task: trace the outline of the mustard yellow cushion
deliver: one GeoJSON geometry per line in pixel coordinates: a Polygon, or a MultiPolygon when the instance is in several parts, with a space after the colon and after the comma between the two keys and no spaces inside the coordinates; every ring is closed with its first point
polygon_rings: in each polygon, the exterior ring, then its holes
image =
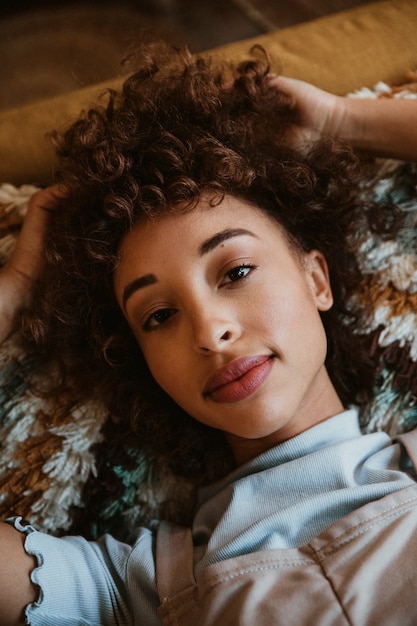
{"type": "MultiPolygon", "coordinates": [[[[208,52],[213,56],[237,59],[247,55],[252,45],[258,43],[264,46],[272,56],[274,69],[287,75],[303,79],[334,93],[344,94],[364,86],[372,87],[379,80],[390,82],[402,81],[408,69],[417,69],[417,2],[413,0],[385,0],[299,25],[252,39],[226,45],[208,52]]],[[[55,127],[59,127],[77,116],[81,109],[88,107],[97,100],[98,95],[108,86],[116,87],[121,83],[118,79],[33,104],[0,113],[0,180],[18,185],[25,183],[46,184],[52,180],[54,166],[52,152],[44,133],[55,127]]]]}

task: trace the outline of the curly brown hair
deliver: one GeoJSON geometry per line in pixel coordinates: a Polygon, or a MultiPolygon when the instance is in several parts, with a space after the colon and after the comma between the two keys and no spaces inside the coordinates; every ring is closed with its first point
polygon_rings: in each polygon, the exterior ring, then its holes
{"type": "Polygon", "coordinates": [[[361,312],[350,299],[361,278],[354,254],[355,234],[359,221],[380,232],[390,228],[390,219],[362,201],[358,192],[359,162],[349,147],[333,140],[324,140],[305,151],[292,146],[290,130],[297,124],[297,110],[290,98],[269,83],[270,67],[266,53],[256,54],[237,66],[166,49],[142,52],[136,70],[125,80],[121,92],[109,91],[105,103],[83,113],[66,131],[53,134],[60,165],[56,177],[70,192],[52,227],[46,269],[28,325],[40,349],[62,363],[66,382],[81,399],[94,390],[100,394],[112,414],[119,419],[121,432],[135,432],[141,444],[169,454],[177,472],[213,477],[227,470],[222,435],[200,424],[181,411],[153,381],[138,346],[115,300],[112,277],[122,239],[141,216],[154,216],[194,206],[203,193],[230,194],[248,201],[274,216],[302,250],[320,249],[328,261],[335,305],[322,316],[328,339],[327,369],[343,403],[362,402],[371,392],[376,370],[363,339],[353,332],[361,312]]]}

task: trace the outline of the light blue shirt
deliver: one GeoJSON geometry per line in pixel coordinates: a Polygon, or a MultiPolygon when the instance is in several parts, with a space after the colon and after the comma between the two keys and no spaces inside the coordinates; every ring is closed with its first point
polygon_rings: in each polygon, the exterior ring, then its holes
{"type": "Polygon", "coordinates": [[[414,483],[414,479],[399,469],[401,452],[399,445],[393,445],[389,436],[382,432],[364,435],[360,431],[356,411],[350,410],[324,421],[299,435],[273,448],[241,467],[221,481],[201,491],[193,526],[194,544],[205,547],[197,549],[202,558],[196,564],[196,574],[209,564],[259,550],[290,548],[302,546],[337,520],[365,504],[414,483]]]}
{"type": "MultiPolygon", "coordinates": [[[[209,564],[260,550],[288,548],[303,545],[334,522],[367,503],[415,483],[413,470],[408,474],[400,470],[401,449],[384,433],[361,435],[356,412],[352,409],[329,419],[266,452],[238,469],[221,481],[201,490],[193,525],[195,575],[209,564]]],[[[57,538],[28,529],[26,542],[26,551],[37,556],[40,566],[33,572],[33,579],[41,588],[40,602],[27,608],[28,623],[34,626],[105,626],[141,624],[160,626],[157,610],[159,603],[155,583],[155,534],[147,529],[140,529],[134,547],[129,546],[106,536],[97,542],[88,542],[79,537],[57,538]]]]}

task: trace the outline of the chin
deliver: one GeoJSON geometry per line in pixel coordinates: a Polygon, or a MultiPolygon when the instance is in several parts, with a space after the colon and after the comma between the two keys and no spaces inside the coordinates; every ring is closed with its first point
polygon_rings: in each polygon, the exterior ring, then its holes
{"type": "Polygon", "coordinates": [[[236,432],[230,432],[229,436],[241,439],[256,441],[257,440],[262,440],[270,438],[276,438],[278,443],[280,439],[280,433],[283,429],[283,425],[277,425],[275,422],[273,425],[269,424],[263,426],[258,424],[250,425],[242,428],[236,429],[236,432]]]}

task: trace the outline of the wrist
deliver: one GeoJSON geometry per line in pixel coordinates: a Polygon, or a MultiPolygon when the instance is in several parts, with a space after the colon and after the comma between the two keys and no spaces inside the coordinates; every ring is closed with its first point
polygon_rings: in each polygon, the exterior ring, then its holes
{"type": "Polygon", "coordinates": [[[22,311],[30,302],[30,296],[32,289],[29,288],[29,280],[18,271],[8,265],[0,269],[0,344],[12,333],[15,331],[19,320],[19,316],[22,311]]]}
{"type": "Polygon", "coordinates": [[[335,101],[334,109],[330,118],[326,132],[327,136],[331,136],[342,140],[354,145],[359,142],[363,131],[360,119],[356,113],[355,106],[351,107],[352,100],[345,97],[336,97],[338,101],[335,101]]]}
{"type": "Polygon", "coordinates": [[[338,123],[337,136],[341,139],[351,144],[353,148],[359,152],[375,157],[391,158],[416,161],[417,130],[417,109],[415,100],[409,99],[379,98],[345,98],[340,111],[340,118],[338,123]]]}

